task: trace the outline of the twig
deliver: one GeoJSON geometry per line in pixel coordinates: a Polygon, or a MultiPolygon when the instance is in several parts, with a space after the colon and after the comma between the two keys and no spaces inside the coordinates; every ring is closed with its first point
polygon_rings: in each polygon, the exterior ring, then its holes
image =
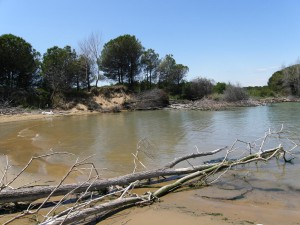
{"type": "MultiPolygon", "coordinates": [[[[261,161],[265,162],[275,157],[282,157],[286,160],[286,154],[293,155],[291,152],[299,146],[295,141],[289,141],[294,145],[288,150],[284,150],[281,144],[275,148],[265,149],[265,146],[269,138],[276,138],[284,136],[282,129],[277,132],[270,129],[265,133],[263,138],[259,139],[252,143],[237,139],[231,146],[218,149],[213,151],[200,153],[196,146],[197,153],[190,154],[175,159],[164,167],[159,169],[140,172],[136,172],[139,163],[146,169],[145,165],[139,160],[139,152],[142,152],[142,144],[147,149],[151,145],[144,139],[140,140],[137,146],[137,152],[133,154],[135,167],[133,173],[119,177],[105,180],[98,180],[99,174],[93,163],[86,162],[91,158],[88,157],[82,160],[77,159],[73,165],[61,180],[57,186],[45,188],[47,194],[46,198],[37,210],[31,210],[31,204],[26,211],[5,223],[6,224],[27,215],[37,215],[41,209],[49,201],[51,197],[58,195],[64,195],[57,204],[46,213],[43,225],[58,224],[69,224],[75,222],[79,222],[93,215],[100,214],[102,216],[107,213],[125,206],[131,206],[137,204],[151,203],[160,197],[183,186],[188,182],[197,179],[201,181],[211,180],[209,184],[215,183],[225,174],[230,170],[235,167],[253,162],[261,161]],[[149,192],[142,196],[133,196],[130,191],[138,185],[143,184],[143,180],[164,176],[168,177],[176,175],[177,180],[160,188],[152,194],[149,192]],[[90,165],[88,177],[85,182],[74,186],[63,185],[66,178],[73,172],[82,170],[82,166],[90,165]],[[219,163],[213,163],[201,165],[192,165],[189,161],[189,159],[217,154],[216,153],[226,149],[225,155],[219,163]],[[57,214],[51,217],[63,204],[70,194],[81,192],[80,196],[72,206],[57,214]],[[95,198],[93,192],[95,189],[100,190],[110,187],[117,187],[118,184],[124,187],[116,188],[111,192],[95,198]],[[172,167],[183,161],[187,161],[192,167],[180,168],[175,169],[172,167]],[[235,157],[238,155],[238,159],[231,159],[233,152],[235,157]],[[103,203],[104,199],[110,199],[109,202],[103,203]],[[88,199],[83,201],[88,194],[90,195],[88,199]],[[242,144],[243,148],[239,149],[242,144]],[[92,177],[95,172],[96,176],[92,177]]],[[[0,195],[9,192],[18,195],[20,190],[4,190],[0,195]]],[[[3,203],[8,200],[3,198],[3,203]]],[[[4,181],[5,174],[1,180],[4,181]]],[[[159,179],[160,182],[164,179],[159,179]]]]}
{"type": "Polygon", "coordinates": [[[55,152],[47,154],[43,155],[37,156],[32,157],[19,173],[9,182],[5,185],[7,187],[11,185],[15,180],[19,178],[22,173],[29,167],[34,160],[42,158],[51,156],[59,154],[64,154],[73,155],[73,154],[66,152],[55,152]]]}
{"type": "Polygon", "coordinates": [[[0,192],[3,187],[5,188],[7,185],[4,184],[4,179],[7,178],[7,173],[9,168],[9,164],[8,157],[9,156],[5,155],[6,159],[6,164],[5,168],[3,172],[3,175],[0,181],[0,186],[1,184],[0,190],[0,192]]]}
{"type": "Polygon", "coordinates": [[[172,161],[164,166],[164,168],[172,168],[179,163],[188,159],[202,157],[206,156],[213,155],[227,148],[227,145],[226,147],[220,148],[209,152],[195,153],[190,154],[182,157],[176,158],[172,161]]]}

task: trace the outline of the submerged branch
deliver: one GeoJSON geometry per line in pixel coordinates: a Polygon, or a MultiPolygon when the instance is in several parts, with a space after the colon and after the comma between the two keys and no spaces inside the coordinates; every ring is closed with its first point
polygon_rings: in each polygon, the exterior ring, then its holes
{"type": "Polygon", "coordinates": [[[191,180],[196,178],[200,180],[207,177],[210,172],[214,174],[223,170],[229,168],[243,164],[249,163],[255,161],[259,161],[261,160],[266,161],[274,157],[280,153],[284,152],[283,148],[280,146],[278,147],[273,149],[267,150],[262,153],[256,153],[234,161],[223,161],[219,164],[213,165],[205,169],[197,171],[193,173],[187,175],[175,181],[174,183],[164,186],[152,194],[157,198],[161,197],[169,192],[181,187],[182,185],[191,180]]]}
{"type": "Polygon", "coordinates": [[[173,169],[159,169],[142,172],[135,173],[122,176],[114,178],[98,180],[91,183],[87,182],[83,184],[69,184],[57,186],[51,186],[43,187],[37,186],[29,188],[22,188],[14,190],[9,189],[7,190],[2,190],[0,193],[0,203],[32,201],[39,199],[44,198],[50,195],[53,196],[61,196],[66,194],[72,191],[74,193],[79,193],[84,192],[88,187],[90,191],[105,191],[108,187],[117,185],[121,186],[128,185],[133,182],[137,180],[146,180],[163,176],[169,176],[190,174],[191,173],[200,171],[202,173],[207,173],[212,171],[216,169],[220,170],[222,168],[226,167],[239,165],[261,160],[265,161],[273,154],[277,153],[278,148],[274,148],[276,149],[267,150],[260,154],[256,153],[245,157],[237,161],[230,163],[226,161],[222,163],[222,165],[218,163],[201,165],[197,166],[173,169]]]}
{"type": "Polygon", "coordinates": [[[12,190],[11,189],[5,190],[0,191],[0,203],[32,201],[46,197],[52,193],[52,196],[59,196],[64,195],[72,191],[75,193],[79,193],[84,192],[88,187],[92,191],[105,191],[108,187],[118,185],[120,186],[127,185],[137,180],[146,180],[163,176],[167,176],[182,175],[190,173],[198,170],[202,170],[210,167],[212,164],[203,165],[191,167],[175,169],[160,169],[134,173],[135,174],[129,174],[122,176],[114,178],[98,180],[91,184],[87,182],[83,184],[67,184],[59,186],[50,186],[42,187],[36,186],[29,188],[23,188],[12,190]]]}
{"type": "MultiPolygon", "coordinates": [[[[83,160],[77,160],[67,173],[56,186],[36,186],[29,188],[10,189],[8,185],[15,181],[21,175],[34,159],[51,155],[36,156],[32,158],[19,174],[5,185],[3,183],[6,178],[9,167],[8,162],[1,177],[2,187],[0,190],[0,204],[10,203],[27,202],[31,203],[38,199],[44,199],[42,204],[35,210],[30,210],[31,204],[29,208],[4,224],[8,224],[13,221],[28,215],[41,215],[40,211],[53,196],[61,196],[58,202],[42,216],[42,225],[70,224],[84,220],[93,216],[102,217],[113,211],[138,204],[151,204],[157,199],[191,182],[197,181],[202,184],[206,184],[208,180],[217,181],[229,170],[240,165],[261,161],[266,162],[271,159],[277,157],[283,157],[286,162],[286,154],[292,155],[290,151],[286,150],[280,145],[274,148],[264,150],[263,148],[270,134],[276,134],[276,132],[269,131],[263,138],[255,154],[254,149],[249,142],[236,141],[230,148],[226,147],[207,152],[189,154],[175,159],[161,168],[139,172],[135,172],[138,163],[145,167],[138,157],[139,148],[134,156],[134,173],[108,179],[99,179],[99,175],[95,167],[92,163],[86,162],[87,158],[83,160]],[[177,164],[183,161],[216,154],[226,149],[225,156],[219,161],[212,163],[200,165],[190,165],[190,167],[174,168],[177,164]],[[148,181],[156,177],[158,182],[162,183],[171,178],[174,182],[161,187],[152,193],[148,192],[141,196],[131,193],[133,189],[137,186],[149,185],[148,181]],[[77,170],[81,165],[89,165],[91,166],[89,175],[85,182],[74,184],[63,184],[66,179],[72,172],[77,170]],[[245,151],[236,159],[230,159],[231,154],[237,150],[236,143],[243,143],[250,152],[245,155],[245,151]],[[74,198],[75,193],[80,193],[76,201],[67,203],[67,198],[74,198]],[[67,210],[64,206],[68,204],[67,210]],[[99,196],[99,191],[103,194],[99,196]]],[[[278,133],[282,133],[281,129],[278,133]]]]}

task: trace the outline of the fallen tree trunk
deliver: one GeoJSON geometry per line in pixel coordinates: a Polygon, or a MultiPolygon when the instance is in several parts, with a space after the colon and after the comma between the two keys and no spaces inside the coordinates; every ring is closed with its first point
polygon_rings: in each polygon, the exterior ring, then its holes
{"type": "MultiPolygon", "coordinates": [[[[71,192],[74,193],[79,193],[84,192],[88,187],[90,191],[105,191],[108,187],[118,185],[120,186],[127,185],[137,180],[147,180],[158,177],[163,176],[176,176],[188,174],[198,170],[202,170],[210,167],[212,164],[189,167],[185,168],[174,169],[170,168],[173,167],[180,162],[187,159],[201,157],[216,154],[227,147],[219,149],[213,151],[194,154],[187,155],[176,159],[164,167],[163,168],[147,171],[129,174],[122,176],[114,178],[97,180],[91,183],[87,182],[79,184],[70,184],[55,186],[34,186],[29,188],[9,189],[0,189],[0,203],[4,203],[31,202],[49,196],[51,193],[51,196],[59,196],[64,195],[71,192]]],[[[25,168],[28,167],[28,163],[25,168]]]]}
{"type": "MultiPolygon", "coordinates": [[[[231,161],[223,160],[221,163],[212,165],[211,164],[206,168],[189,174],[175,181],[174,183],[166,185],[154,192],[153,194],[149,193],[145,196],[124,198],[120,198],[113,200],[108,203],[101,204],[95,207],[88,208],[75,211],[57,218],[55,217],[42,224],[43,225],[48,225],[69,224],[75,221],[79,221],[85,219],[89,216],[99,214],[105,215],[112,209],[116,210],[120,207],[127,205],[129,206],[143,202],[147,199],[146,201],[152,203],[155,199],[159,198],[168,193],[180,187],[189,181],[196,178],[201,180],[207,178],[208,174],[212,175],[225,169],[235,166],[243,164],[261,160],[266,161],[284,152],[283,148],[279,146],[279,147],[262,152],[250,155],[242,158],[238,160],[231,161]]],[[[98,216],[98,218],[102,216],[98,216]]]]}
{"type": "MultiPolygon", "coordinates": [[[[79,193],[84,192],[87,188],[91,191],[105,191],[108,187],[117,185],[121,186],[128,185],[133,182],[139,180],[146,180],[159,177],[164,177],[178,175],[176,176],[188,174],[198,171],[207,173],[210,170],[214,169],[219,166],[219,169],[230,166],[234,166],[234,162],[225,166],[225,163],[221,166],[217,163],[203,165],[184,168],[170,169],[165,168],[130,174],[114,178],[98,180],[92,183],[87,182],[82,184],[69,184],[58,186],[37,186],[28,188],[12,189],[8,189],[0,191],[0,203],[6,203],[13,202],[11,203],[22,202],[30,202],[34,201],[38,199],[44,198],[51,194],[51,196],[59,196],[64,195],[71,192],[74,193],[79,193]]],[[[275,152],[280,148],[276,148],[264,152],[260,154],[256,153],[248,156],[241,162],[246,162],[251,159],[256,160],[264,160],[267,155],[275,152]]],[[[198,157],[207,155],[209,155],[205,153],[201,153],[198,157]]],[[[194,153],[189,157],[195,158],[194,153]]],[[[184,159],[188,159],[185,156],[184,159]]],[[[176,161],[180,161],[178,158],[176,161]]],[[[174,163],[168,165],[173,165],[174,163]]],[[[217,151],[213,151],[216,153],[217,151]]]]}
{"type": "Polygon", "coordinates": [[[69,224],[80,221],[84,218],[85,219],[100,212],[105,212],[118,208],[123,207],[127,205],[131,205],[141,201],[141,197],[130,197],[128,198],[121,198],[102,204],[98,206],[94,206],[80,211],[76,211],[58,218],[53,220],[47,221],[40,224],[41,225],[56,225],[69,224]]]}
{"type": "Polygon", "coordinates": [[[33,201],[39,199],[47,197],[48,195],[52,193],[52,196],[59,196],[64,195],[72,191],[74,193],[79,193],[84,192],[88,187],[90,191],[105,191],[108,187],[118,185],[120,186],[127,185],[137,180],[146,180],[163,176],[167,176],[182,175],[190,173],[208,168],[212,166],[212,164],[207,164],[209,165],[204,165],[192,167],[176,169],[160,169],[130,174],[114,178],[98,180],[92,183],[76,184],[71,184],[61,185],[60,187],[54,186],[36,186],[28,188],[12,189],[4,190],[0,192],[0,203],[33,201]]]}
{"type": "MultiPolygon", "coordinates": [[[[235,145],[238,140],[229,148],[224,148],[202,153],[199,152],[183,156],[175,159],[163,167],[158,169],[134,173],[114,178],[100,180],[96,168],[92,164],[88,181],[77,184],[71,184],[63,185],[63,183],[70,173],[75,170],[80,166],[88,164],[85,159],[75,163],[57,186],[36,186],[29,188],[12,189],[9,187],[29,165],[32,159],[14,179],[5,184],[4,181],[9,167],[8,162],[1,180],[0,193],[0,205],[6,203],[28,202],[30,203],[38,199],[46,198],[40,206],[35,210],[31,210],[31,204],[28,209],[3,224],[8,224],[18,219],[33,215],[38,219],[38,215],[42,215],[42,225],[65,224],[71,224],[75,221],[78,222],[92,216],[101,217],[113,211],[137,204],[152,203],[157,199],[191,182],[199,181],[204,184],[209,180],[218,180],[227,171],[232,168],[241,165],[259,161],[267,161],[275,157],[282,157],[286,160],[286,153],[291,154],[291,151],[285,151],[281,145],[275,148],[267,150],[263,150],[263,146],[268,136],[275,134],[281,134],[281,131],[277,133],[268,132],[262,140],[261,145],[256,148],[257,152],[252,154],[253,150],[250,143],[240,141],[248,146],[247,151],[239,152],[239,159],[234,159],[230,158],[232,152],[236,151],[235,145]],[[192,166],[181,168],[173,168],[179,163],[186,160],[215,154],[226,149],[227,149],[225,156],[219,162],[194,166],[189,163],[192,166]],[[149,179],[158,178],[158,182],[170,181],[170,177],[176,179],[173,183],[165,185],[152,193],[148,192],[141,196],[131,193],[129,190],[139,186],[148,185],[149,179]],[[40,209],[46,206],[46,202],[51,202],[50,198],[56,196],[62,196],[55,206],[48,210],[45,215],[40,214],[40,209]],[[108,192],[107,194],[94,196],[94,191],[107,191],[110,187],[114,187],[113,191],[108,192]],[[65,200],[74,200],[74,196],[69,196],[75,193],[80,193],[74,204],[65,200]],[[92,179],[93,170],[97,175],[92,179]],[[67,209],[62,205],[67,204],[67,209]],[[124,188],[118,186],[126,186],[124,188]],[[110,201],[103,201],[106,199],[110,201]]],[[[138,160],[138,150],[134,158],[138,160]]],[[[44,156],[50,156],[57,153],[51,153],[44,156]]],[[[33,157],[37,160],[43,156],[33,157]]],[[[296,144],[292,141],[295,145],[292,149],[296,148],[296,144]]]]}

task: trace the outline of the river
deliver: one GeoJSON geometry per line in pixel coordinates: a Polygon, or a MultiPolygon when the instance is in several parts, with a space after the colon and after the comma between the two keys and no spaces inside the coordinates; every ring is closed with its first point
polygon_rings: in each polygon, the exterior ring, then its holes
{"type": "MultiPolygon", "coordinates": [[[[300,118],[298,114],[300,110],[300,103],[284,103],[264,106],[245,108],[240,108],[230,111],[177,111],[169,110],[126,112],[115,114],[103,114],[55,118],[50,118],[45,120],[29,121],[1,124],[0,129],[0,153],[11,155],[18,164],[24,164],[33,154],[44,154],[53,151],[67,151],[81,157],[92,155],[98,168],[107,168],[120,174],[131,172],[133,166],[132,162],[133,158],[131,153],[135,152],[139,141],[145,138],[150,145],[146,150],[152,158],[142,158],[148,163],[152,162],[161,166],[176,157],[189,153],[196,152],[196,145],[199,151],[208,151],[230,145],[237,139],[249,142],[263,136],[268,129],[279,130],[283,124],[285,129],[296,133],[300,131],[300,118]]],[[[72,162],[67,160],[64,164],[69,164],[72,162]]]]}
{"type": "MultiPolygon", "coordinates": [[[[226,146],[232,145],[236,139],[251,142],[263,136],[268,129],[279,130],[284,125],[284,130],[292,132],[290,138],[298,143],[297,136],[300,130],[300,103],[281,103],[264,106],[241,108],[228,111],[195,111],[171,110],[124,112],[117,114],[106,114],[60,117],[40,120],[6,123],[0,125],[0,153],[9,156],[11,164],[21,168],[33,155],[47,154],[51,152],[66,151],[74,154],[76,156],[58,155],[41,160],[28,170],[29,175],[44,177],[51,176],[55,179],[62,176],[78,157],[82,159],[89,155],[103,177],[120,175],[132,172],[134,167],[132,153],[136,152],[138,145],[140,160],[149,168],[162,166],[176,157],[199,151],[209,151],[226,146]]],[[[295,201],[299,202],[300,178],[300,158],[295,158],[292,164],[285,164],[281,161],[265,164],[260,162],[259,169],[254,165],[241,169],[243,174],[247,174],[251,171],[253,183],[257,181],[261,183],[260,188],[267,186],[269,191],[276,193],[279,189],[287,193],[291,193],[290,197],[295,201]],[[298,196],[295,200],[294,196],[298,196]]],[[[276,147],[279,141],[287,142],[280,139],[273,142],[266,142],[266,147],[272,146],[276,147]]],[[[239,156],[242,150],[237,150],[233,157],[239,156]]],[[[239,144],[239,149],[247,149],[245,145],[239,144]]],[[[294,150],[299,157],[299,149],[294,150]]],[[[224,156],[223,152],[215,157],[224,156]]]]}

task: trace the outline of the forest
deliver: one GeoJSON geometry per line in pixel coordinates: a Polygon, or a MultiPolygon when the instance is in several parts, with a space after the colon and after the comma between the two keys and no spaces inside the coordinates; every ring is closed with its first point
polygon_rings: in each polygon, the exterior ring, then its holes
{"type": "Polygon", "coordinates": [[[300,67],[298,63],[278,71],[271,75],[267,86],[259,87],[242,87],[238,84],[220,82],[204,77],[198,77],[188,81],[186,78],[189,71],[189,66],[177,63],[172,53],[162,57],[153,49],[145,49],[140,40],[133,35],[126,34],[111,40],[103,45],[98,34],[92,33],[85,39],[79,42],[77,49],[67,45],[63,47],[54,46],[49,48],[43,55],[34,49],[31,44],[22,38],[11,34],[4,34],[0,36],[0,102],[6,102],[18,106],[43,108],[48,107],[55,107],[57,100],[66,96],[77,96],[84,97],[98,89],[100,80],[113,85],[124,85],[130,92],[137,93],[153,89],[162,89],[170,98],[179,99],[197,100],[207,96],[217,99],[222,99],[226,101],[237,101],[249,98],[249,96],[257,98],[267,97],[300,96],[300,67]]]}

